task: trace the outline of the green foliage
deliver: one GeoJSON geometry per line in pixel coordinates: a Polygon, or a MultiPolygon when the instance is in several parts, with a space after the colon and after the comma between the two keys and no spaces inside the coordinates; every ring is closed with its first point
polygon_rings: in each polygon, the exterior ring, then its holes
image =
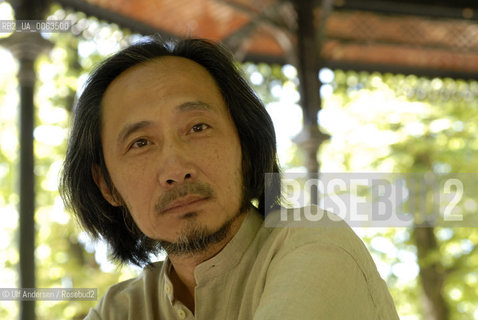
{"type": "Polygon", "coordinates": [[[273,94],[273,88],[277,86],[282,87],[289,84],[293,84],[295,89],[295,85],[292,80],[287,78],[282,71],[282,66],[278,65],[270,65],[263,63],[259,64],[245,63],[241,65],[241,66],[250,84],[255,90],[258,95],[266,105],[279,100],[279,96],[273,94]]]}
{"type": "MultiPolygon", "coordinates": [[[[334,136],[322,151],[323,165],[350,171],[379,171],[409,173],[432,172],[437,175],[455,174],[465,179],[467,175],[458,173],[474,173],[478,167],[477,150],[478,82],[447,79],[427,79],[414,76],[372,74],[336,71],[333,86],[334,94],[326,99],[321,124],[324,130],[334,136]],[[339,119],[346,124],[327,123],[327,119],[339,119]]],[[[433,230],[438,242],[436,250],[429,250],[424,258],[415,262],[422,270],[431,264],[435,264],[444,280],[444,298],[450,310],[450,319],[473,319],[478,311],[478,290],[477,281],[478,259],[476,253],[478,249],[478,231],[474,228],[437,228],[433,230]]],[[[404,264],[411,264],[410,259],[404,259],[398,254],[380,250],[380,246],[374,246],[377,233],[365,238],[377,261],[384,262],[391,267],[386,277],[401,316],[424,315],[421,280],[418,276],[406,283],[400,283],[400,268],[408,269],[404,264]]],[[[388,229],[383,239],[394,239],[395,250],[416,253],[413,229],[396,229],[388,229]]],[[[475,190],[466,190],[456,209],[462,212],[476,213],[477,206],[475,190]]],[[[468,189],[474,184],[468,183],[468,189]]]]}

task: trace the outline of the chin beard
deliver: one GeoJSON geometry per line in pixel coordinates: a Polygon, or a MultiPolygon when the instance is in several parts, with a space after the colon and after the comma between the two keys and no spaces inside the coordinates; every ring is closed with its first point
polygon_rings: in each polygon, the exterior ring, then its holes
{"type": "Polygon", "coordinates": [[[226,239],[230,233],[233,222],[247,211],[239,210],[237,214],[225,222],[216,230],[212,232],[206,227],[196,222],[194,218],[195,214],[191,213],[189,218],[190,220],[183,229],[175,242],[171,242],[163,240],[157,240],[162,249],[165,250],[168,255],[173,255],[177,256],[182,255],[194,255],[200,253],[206,252],[212,245],[217,244],[226,239]]]}

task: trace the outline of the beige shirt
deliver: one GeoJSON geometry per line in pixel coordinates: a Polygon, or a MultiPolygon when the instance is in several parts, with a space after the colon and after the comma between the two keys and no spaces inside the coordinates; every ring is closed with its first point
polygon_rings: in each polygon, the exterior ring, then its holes
{"type": "MultiPolygon", "coordinates": [[[[197,266],[195,270],[196,281],[194,314],[179,301],[174,298],[174,289],[168,275],[171,266],[168,259],[144,270],[137,278],[122,282],[111,287],[100,301],[95,309],[91,309],[86,319],[194,319],[207,320],[218,319],[267,320],[289,320],[324,319],[330,320],[357,319],[375,319],[380,320],[399,319],[392,300],[384,281],[380,277],[371,256],[362,242],[345,223],[328,221],[316,223],[315,227],[305,228],[292,227],[266,228],[262,217],[255,211],[251,209],[234,238],[214,257],[197,266]]],[[[267,219],[277,219],[278,213],[268,214],[267,219]]]]}

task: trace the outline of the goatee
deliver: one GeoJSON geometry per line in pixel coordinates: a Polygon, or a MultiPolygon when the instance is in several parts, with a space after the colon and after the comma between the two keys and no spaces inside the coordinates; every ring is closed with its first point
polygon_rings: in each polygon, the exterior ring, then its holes
{"type": "MultiPolygon", "coordinates": [[[[205,227],[196,222],[194,217],[189,217],[190,221],[188,221],[175,242],[171,242],[163,240],[158,240],[159,245],[165,250],[168,255],[193,255],[207,251],[212,245],[217,244],[226,239],[230,232],[233,222],[239,218],[246,211],[239,210],[235,215],[225,222],[216,230],[212,232],[205,227]]],[[[189,214],[195,216],[195,213],[189,214]]]]}

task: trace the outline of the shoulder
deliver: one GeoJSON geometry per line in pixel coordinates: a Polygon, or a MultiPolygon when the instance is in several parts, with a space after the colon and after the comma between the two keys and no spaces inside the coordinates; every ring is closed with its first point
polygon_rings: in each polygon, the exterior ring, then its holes
{"type": "Polygon", "coordinates": [[[283,250],[293,250],[296,248],[307,245],[315,245],[339,249],[358,259],[364,257],[368,258],[369,254],[367,249],[362,241],[348,225],[339,217],[334,214],[325,211],[315,206],[279,210],[271,213],[267,216],[264,222],[264,227],[270,230],[270,237],[280,244],[283,250]]]}
{"type": "Polygon", "coordinates": [[[269,214],[264,223],[265,229],[269,229],[270,233],[267,239],[269,250],[270,269],[280,264],[306,272],[309,268],[314,275],[319,271],[324,275],[334,275],[341,274],[343,279],[347,279],[347,275],[355,279],[360,278],[364,285],[373,291],[377,284],[382,287],[382,281],[375,264],[365,244],[347,224],[336,215],[326,212],[315,206],[311,206],[293,210],[289,210],[281,215],[280,211],[269,214]],[[321,218],[314,221],[295,219],[282,219],[286,214],[304,218],[308,214],[313,214],[321,218]]]}
{"type": "MultiPolygon", "coordinates": [[[[297,307],[294,312],[310,312],[302,318],[312,318],[314,314],[327,314],[329,319],[342,319],[354,317],[365,319],[398,319],[392,299],[384,282],[379,275],[374,262],[364,243],[347,224],[335,215],[323,211],[316,207],[307,207],[283,212],[273,212],[266,217],[262,231],[265,235],[263,254],[268,258],[268,279],[264,295],[273,301],[283,297],[283,304],[289,306],[294,303],[297,307]],[[321,218],[314,221],[299,220],[303,218],[312,213],[321,218]],[[285,217],[294,218],[295,213],[297,219],[285,219],[285,217]],[[304,306],[304,301],[310,302],[304,306]]],[[[274,310],[288,315],[289,310],[274,303],[274,310]]],[[[264,308],[261,312],[270,313],[272,309],[264,308]]],[[[294,318],[291,312],[290,319],[294,318]]]]}
{"type": "Polygon", "coordinates": [[[126,314],[138,311],[138,316],[144,310],[148,300],[155,299],[157,295],[159,276],[162,268],[163,262],[161,261],[146,267],[139,276],[116,284],[110,287],[101,299],[95,309],[102,319],[117,319],[118,315],[126,315],[126,314]]]}

